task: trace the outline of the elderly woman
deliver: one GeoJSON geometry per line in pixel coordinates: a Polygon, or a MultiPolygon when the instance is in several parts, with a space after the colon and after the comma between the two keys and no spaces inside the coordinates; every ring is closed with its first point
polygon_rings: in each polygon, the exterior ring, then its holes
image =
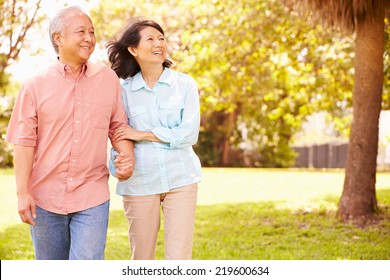
{"type": "MultiPolygon", "coordinates": [[[[199,159],[192,147],[198,140],[200,121],[199,95],[196,83],[192,77],[168,69],[173,63],[167,59],[167,45],[163,30],[156,22],[148,20],[138,20],[125,31],[119,40],[107,43],[111,67],[123,81],[123,102],[128,115],[129,127],[117,131],[114,140],[128,139],[134,141],[134,152],[135,162],[133,175],[129,180],[119,181],[117,187],[117,194],[122,195],[125,214],[129,224],[129,237],[132,259],[154,259],[158,234],[160,227],[160,209],[162,209],[164,220],[165,259],[191,259],[198,184],[201,179],[201,167],[199,159]]],[[[110,164],[111,173],[115,175],[117,170],[126,164],[126,159],[114,151],[110,164]]]]}

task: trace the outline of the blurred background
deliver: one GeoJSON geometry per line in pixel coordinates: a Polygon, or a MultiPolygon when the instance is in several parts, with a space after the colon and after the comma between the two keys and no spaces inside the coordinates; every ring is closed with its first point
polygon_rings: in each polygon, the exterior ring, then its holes
{"type": "MultiPolygon", "coordinates": [[[[350,126],[352,117],[354,34],[345,32],[338,28],[325,25],[308,9],[298,9],[295,1],[215,0],[211,1],[191,0],[89,0],[82,1],[60,0],[1,1],[0,54],[1,63],[0,84],[0,167],[12,167],[12,149],[4,140],[9,117],[21,82],[56,58],[48,34],[48,21],[51,15],[60,8],[70,5],[79,5],[89,13],[94,23],[98,43],[92,58],[93,62],[108,63],[105,44],[119,35],[132,17],[146,17],[159,22],[165,31],[170,49],[170,57],[174,64],[174,69],[187,73],[195,78],[200,89],[202,122],[199,142],[195,148],[204,167],[268,167],[345,168],[350,126]]],[[[385,18],[385,65],[382,109],[380,117],[377,168],[381,170],[390,169],[390,103],[389,43],[390,23],[385,18]]]]}

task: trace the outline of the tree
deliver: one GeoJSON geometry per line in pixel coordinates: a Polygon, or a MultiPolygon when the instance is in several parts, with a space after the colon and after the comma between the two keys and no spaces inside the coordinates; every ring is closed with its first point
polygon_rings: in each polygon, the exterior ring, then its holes
{"type": "Polygon", "coordinates": [[[0,3],[1,8],[0,21],[1,30],[0,35],[1,48],[0,59],[0,73],[4,73],[6,68],[14,61],[18,58],[21,49],[25,40],[27,32],[37,20],[37,14],[42,0],[28,1],[30,0],[1,0],[0,3]]]}
{"type": "Polygon", "coordinates": [[[383,98],[382,109],[386,110],[390,110],[390,18],[389,13],[385,19],[385,45],[384,66],[384,89],[383,98]]]}
{"type": "Polygon", "coordinates": [[[339,1],[335,0],[322,1],[318,0],[298,1],[298,3],[310,8],[325,21],[333,26],[340,26],[343,30],[355,33],[354,83],[353,98],[353,118],[351,127],[343,190],[338,207],[338,215],[343,220],[351,220],[365,222],[367,217],[372,217],[378,210],[376,195],[376,165],[378,146],[378,134],[379,116],[381,109],[384,74],[384,66],[383,62],[385,41],[385,11],[389,8],[390,0],[374,0],[370,1],[360,0],[339,1]]]}
{"type": "Polygon", "coordinates": [[[208,149],[208,153],[202,153],[201,160],[209,159],[210,155],[220,154],[219,161],[210,162],[225,166],[237,164],[234,160],[234,152],[240,149],[250,152],[257,157],[250,159],[250,164],[263,167],[289,167],[293,162],[294,155],[291,147],[292,137],[300,128],[307,115],[317,110],[335,111],[339,100],[346,100],[353,87],[348,72],[350,68],[349,47],[348,39],[343,39],[335,44],[324,34],[328,32],[319,26],[313,27],[303,18],[279,1],[260,1],[250,0],[228,1],[214,1],[212,6],[206,1],[191,1],[192,19],[187,25],[182,37],[182,47],[175,57],[179,62],[180,68],[196,77],[202,91],[202,126],[200,148],[208,149]],[[329,84],[332,71],[337,71],[338,78],[329,84]]]}
{"type": "Polygon", "coordinates": [[[294,154],[291,148],[292,137],[300,128],[306,117],[315,111],[324,110],[340,115],[350,103],[352,88],[352,60],[350,38],[331,37],[323,27],[318,25],[314,28],[308,21],[280,1],[274,0],[265,1],[245,0],[206,1],[202,0],[185,1],[175,0],[150,0],[116,1],[114,6],[110,0],[101,0],[98,7],[92,10],[92,17],[100,20],[94,20],[98,41],[103,42],[113,39],[131,17],[140,15],[157,20],[165,28],[176,69],[187,73],[196,78],[201,94],[202,121],[199,145],[195,147],[200,155],[203,164],[210,166],[233,166],[286,167],[293,165],[294,154]]]}
{"type": "Polygon", "coordinates": [[[10,76],[7,72],[7,67],[17,60],[20,52],[25,42],[27,32],[33,25],[33,24],[38,22],[37,13],[40,7],[41,0],[30,1],[28,0],[0,0],[0,167],[10,166],[12,163],[11,148],[3,139],[11,113],[13,105],[13,97],[6,93],[10,88],[10,76]]]}

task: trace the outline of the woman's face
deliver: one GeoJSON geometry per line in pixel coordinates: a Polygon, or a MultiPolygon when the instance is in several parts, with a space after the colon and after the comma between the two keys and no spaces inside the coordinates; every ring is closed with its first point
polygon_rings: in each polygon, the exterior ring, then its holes
{"type": "Polygon", "coordinates": [[[166,58],[166,52],[167,46],[166,41],[164,36],[161,32],[156,29],[152,27],[146,27],[140,31],[140,41],[137,47],[129,47],[128,49],[130,53],[134,56],[138,63],[143,64],[147,63],[150,64],[162,65],[162,64],[166,58]]]}

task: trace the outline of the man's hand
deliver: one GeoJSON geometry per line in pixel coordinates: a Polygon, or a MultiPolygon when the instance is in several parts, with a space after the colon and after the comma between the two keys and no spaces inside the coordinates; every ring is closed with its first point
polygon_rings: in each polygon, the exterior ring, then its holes
{"type": "Polygon", "coordinates": [[[116,156],[114,163],[116,167],[116,176],[120,182],[128,179],[132,176],[133,172],[134,166],[133,162],[130,157],[122,153],[121,153],[116,156]]]}
{"type": "Polygon", "coordinates": [[[36,208],[34,200],[30,194],[28,193],[24,193],[26,194],[18,195],[18,212],[22,221],[25,223],[29,224],[34,226],[36,223],[35,224],[36,214],[36,208]]]}

